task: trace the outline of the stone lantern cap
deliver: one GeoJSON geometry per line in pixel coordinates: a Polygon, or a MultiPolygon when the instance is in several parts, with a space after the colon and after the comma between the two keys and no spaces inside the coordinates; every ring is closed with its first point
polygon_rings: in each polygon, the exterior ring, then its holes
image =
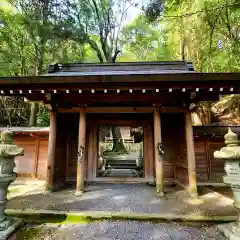
{"type": "Polygon", "coordinates": [[[13,144],[13,132],[12,132],[9,130],[5,130],[1,132],[1,139],[0,137],[1,143],[6,144],[13,144]]]}
{"type": "Polygon", "coordinates": [[[3,157],[11,157],[20,156],[24,155],[24,149],[22,148],[20,148],[13,143],[13,133],[9,130],[5,130],[1,132],[0,145],[0,158],[3,157]]]}
{"type": "Polygon", "coordinates": [[[231,160],[235,160],[233,159],[239,160],[240,158],[240,147],[239,145],[240,141],[238,140],[238,136],[236,133],[232,132],[231,128],[229,127],[228,133],[224,136],[225,142],[227,146],[220,149],[220,151],[215,151],[214,153],[214,157],[220,159],[231,160]]]}

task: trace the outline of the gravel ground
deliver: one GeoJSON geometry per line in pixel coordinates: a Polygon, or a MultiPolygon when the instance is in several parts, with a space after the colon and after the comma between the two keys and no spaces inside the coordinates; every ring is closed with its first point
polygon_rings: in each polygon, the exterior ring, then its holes
{"type": "Polygon", "coordinates": [[[100,222],[95,222],[88,224],[48,225],[50,224],[44,225],[33,226],[28,225],[22,232],[18,233],[16,240],[25,240],[29,239],[34,240],[74,240],[78,239],[85,240],[197,240],[201,239],[222,240],[227,240],[217,229],[215,225],[185,224],[177,223],[173,222],[169,223],[155,223],[147,222],[125,221],[102,221],[100,222]],[[30,234],[32,232],[36,233],[35,234],[30,234]]]}
{"type": "Polygon", "coordinates": [[[173,188],[166,189],[167,191],[166,196],[162,198],[157,197],[155,187],[142,184],[93,184],[85,187],[86,192],[81,196],[75,196],[75,188],[67,188],[53,193],[47,194],[32,193],[31,195],[14,198],[7,202],[7,208],[12,209],[26,209],[26,208],[68,211],[106,211],[129,212],[160,213],[185,214],[198,215],[205,215],[209,216],[214,215],[237,215],[236,211],[232,205],[232,200],[214,192],[200,196],[200,202],[194,202],[189,198],[189,194],[185,191],[173,188]]]}

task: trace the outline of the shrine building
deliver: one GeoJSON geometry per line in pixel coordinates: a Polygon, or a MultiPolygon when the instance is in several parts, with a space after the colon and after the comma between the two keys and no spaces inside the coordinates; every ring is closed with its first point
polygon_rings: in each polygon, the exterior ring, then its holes
{"type": "Polygon", "coordinates": [[[81,194],[84,190],[84,183],[88,182],[135,183],[147,183],[156,185],[156,191],[162,196],[164,192],[164,186],[168,180],[189,190],[193,194],[197,193],[197,165],[195,154],[192,122],[191,117],[191,104],[201,101],[218,100],[220,95],[239,93],[240,81],[240,73],[196,73],[191,63],[182,61],[174,62],[140,62],[105,64],[86,63],[66,64],[57,64],[49,66],[48,74],[42,76],[0,77],[0,95],[23,96],[31,101],[42,102],[47,106],[50,112],[50,120],[46,174],[46,185],[49,190],[57,189],[69,181],[76,181],[76,194],[81,194]]]}

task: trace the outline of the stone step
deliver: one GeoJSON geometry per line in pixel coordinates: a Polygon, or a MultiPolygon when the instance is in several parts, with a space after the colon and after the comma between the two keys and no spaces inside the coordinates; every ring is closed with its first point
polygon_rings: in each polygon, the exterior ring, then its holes
{"type": "Polygon", "coordinates": [[[137,174],[133,171],[130,169],[108,169],[105,176],[108,177],[137,177],[137,174]]]}
{"type": "Polygon", "coordinates": [[[137,160],[107,160],[107,166],[110,165],[111,167],[117,169],[115,168],[120,169],[129,169],[129,168],[133,169],[137,168],[136,161],[137,160]]]}

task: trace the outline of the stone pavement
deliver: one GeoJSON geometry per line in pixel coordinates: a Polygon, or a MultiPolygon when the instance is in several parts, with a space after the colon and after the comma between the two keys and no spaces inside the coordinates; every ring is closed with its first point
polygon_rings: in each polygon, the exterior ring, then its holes
{"type": "Polygon", "coordinates": [[[53,193],[44,193],[46,192],[36,190],[26,195],[17,197],[9,200],[7,203],[7,209],[25,209],[48,210],[71,211],[103,211],[124,212],[151,213],[172,214],[177,215],[177,214],[197,216],[237,216],[236,210],[232,207],[233,201],[231,198],[205,188],[200,188],[200,195],[198,199],[194,199],[190,198],[186,191],[175,188],[167,188],[166,196],[163,198],[156,196],[155,187],[143,184],[94,184],[86,186],[86,192],[81,196],[76,196],[74,189],[70,187],[53,193]]]}
{"type": "Polygon", "coordinates": [[[17,233],[16,240],[28,239],[35,240],[75,240],[79,239],[84,240],[153,240],[198,240],[202,239],[207,240],[227,240],[217,229],[214,225],[189,224],[185,223],[184,224],[171,222],[172,223],[157,223],[147,222],[125,221],[102,221],[100,222],[93,222],[89,224],[80,224],[48,225],[27,225],[25,229],[17,233]]]}

